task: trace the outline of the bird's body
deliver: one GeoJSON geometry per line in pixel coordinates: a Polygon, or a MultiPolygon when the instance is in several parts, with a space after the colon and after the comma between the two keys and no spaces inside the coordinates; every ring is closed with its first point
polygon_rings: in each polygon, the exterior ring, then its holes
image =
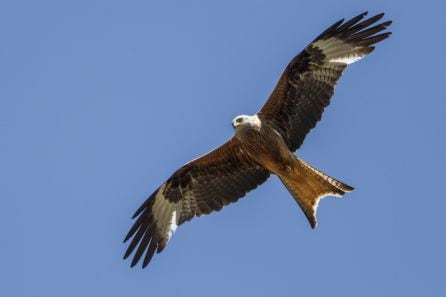
{"type": "MultiPolygon", "coordinates": [[[[271,173],[277,174],[291,167],[294,156],[289,150],[285,142],[280,134],[266,123],[262,123],[261,119],[256,115],[252,116],[243,116],[244,121],[235,124],[235,137],[240,141],[240,149],[255,162],[261,165],[271,173]]],[[[239,118],[238,116],[235,121],[239,118]]]]}
{"type": "Polygon", "coordinates": [[[373,45],[388,37],[390,32],[379,33],[390,25],[390,21],[374,25],[384,14],[380,14],[362,21],[366,12],[344,23],[343,19],[330,27],[320,35],[289,63],[267,102],[258,113],[252,116],[238,116],[232,122],[235,132],[235,136],[218,148],[182,166],[149,197],[134,214],[133,218],[137,218],[124,241],[132,239],[124,257],[125,259],[136,249],[132,263],[134,267],[144,254],[143,267],[147,266],[155,252],[160,252],[164,249],[177,227],[196,216],[208,214],[236,201],[268,179],[271,174],[277,175],[304,212],[312,228],[317,227],[316,213],[319,200],[326,196],[341,196],[353,188],[331,177],[308,164],[293,154],[302,144],[305,137],[321,118],[324,109],[330,102],[336,83],[347,66],[367,55],[374,49],[373,45]]]}
{"type": "Polygon", "coordinates": [[[351,192],[353,188],[324,174],[295,156],[290,150],[287,145],[281,134],[267,123],[269,121],[263,120],[257,114],[253,116],[239,116],[234,119],[233,124],[235,131],[235,138],[239,140],[242,153],[248,156],[254,163],[258,163],[270,173],[278,176],[304,211],[312,227],[316,227],[316,205],[320,199],[327,195],[341,196],[346,192],[351,192]]]}

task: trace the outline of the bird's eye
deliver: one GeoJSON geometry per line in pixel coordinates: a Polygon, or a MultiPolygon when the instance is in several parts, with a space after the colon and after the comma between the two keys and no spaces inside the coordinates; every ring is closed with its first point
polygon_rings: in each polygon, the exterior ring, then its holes
{"type": "Polygon", "coordinates": [[[238,118],[236,121],[236,123],[241,123],[243,119],[242,118],[238,118]]]}

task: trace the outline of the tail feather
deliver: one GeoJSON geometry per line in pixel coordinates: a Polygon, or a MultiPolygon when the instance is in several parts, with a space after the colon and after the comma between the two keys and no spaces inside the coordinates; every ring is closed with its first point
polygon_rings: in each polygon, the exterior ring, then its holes
{"type": "Polygon", "coordinates": [[[303,166],[304,168],[314,173],[316,178],[321,179],[324,181],[328,182],[329,184],[333,186],[337,189],[342,191],[344,192],[339,194],[342,195],[347,192],[350,192],[354,190],[354,188],[346,184],[331,177],[312,166],[307,163],[301,159],[297,158],[303,166]]]}
{"type": "Polygon", "coordinates": [[[302,160],[296,157],[296,162],[294,168],[289,174],[281,174],[279,177],[301,208],[306,216],[312,228],[317,227],[317,221],[316,214],[319,201],[326,196],[336,196],[340,197],[346,193],[354,190],[354,188],[325,174],[302,160]]]}

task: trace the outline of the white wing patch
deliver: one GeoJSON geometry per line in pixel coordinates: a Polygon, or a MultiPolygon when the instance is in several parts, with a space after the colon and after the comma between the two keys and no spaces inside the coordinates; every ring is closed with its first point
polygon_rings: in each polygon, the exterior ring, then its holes
{"type": "Polygon", "coordinates": [[[182,205],[181,201],[175,203],[167,200],[163,194],[166,184],[163,184],[156,195],[154,203],[152,209],[153,216],[155,220],[156,225],[160,231],[161,234],[167,238],[167,241],[169,241],[178,226],[179,219],[182,205]]]}
{"type": "Polygon", "coordinates": [[[176,229],[178,226],[177,215],[176,217],[177,210],[173,211],[169,225],[168,238],[169,241],[171,237],[172,237],[176,230],[176,229]]]}
{"type": "Polygon", "coordinates": [[[353,63],[359,60],[363,57],[362,55],[354,54],[352,54],[352,55],[344,57],[337,58],[331,59],[330,58],[330,62],[336,62],[340,63],[349,64],[353,63]]]}
{"type": "Polygon", "coordinates": [[[364,57],[366,55],[361,50],[364,48],[360,47],[354,47],[350,44],[343,41],[337,38],[332,37],[325,40],[319,40],[312,45],[318,48],[323,52],[326,57],[325,61],[330,62],[348,64],[354,63],[364,57]]]}

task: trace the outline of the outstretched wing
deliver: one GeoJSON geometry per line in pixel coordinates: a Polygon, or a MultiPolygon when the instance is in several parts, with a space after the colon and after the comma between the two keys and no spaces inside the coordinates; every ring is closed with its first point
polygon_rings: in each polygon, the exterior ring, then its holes
{"type": "Polygon", "coordinates": [[[261,119],[265,120],[279,132],[285,140],[290,150],[294,151],[300,147],[305,137],[321,118],[324,108],[329,104],[336,84],[347,65],[360,59],[375,49],[373,45],[387,38],[392,33],[388,32],[378,34],[390,25],[391,21],[372,26],[385,15],[380,14],[360,22],[368,12],[365,12],[344,23],[344,19],[336,22],[319,36],[289,63],[269,99],[258,114],[261,119]]]}
{"type": "Polygon", "coordinates": [[[148,198],[135,213],[133,217],[137,219],[125,238],[124,242],[133,237],[124,256],[126,258],[136,249],[131,266],[135,266],[145,252],[143,268],[149,263],[155,251],[159,253],[164,249],[177,226],[197,216],[219,210],[224,206],[236,201],[248,192],[264,182],[270,175],[266,169],[250,160],[242,151],[237,138],[232,138],[222,146],[203,156],[190,162],[179,169],[148,198]]]}

